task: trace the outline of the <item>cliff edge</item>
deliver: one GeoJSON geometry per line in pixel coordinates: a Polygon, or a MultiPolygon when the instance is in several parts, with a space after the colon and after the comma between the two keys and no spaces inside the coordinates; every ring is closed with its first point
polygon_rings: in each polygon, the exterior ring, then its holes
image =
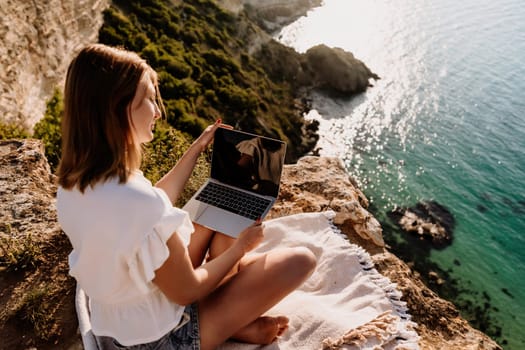
{"type": "MultiPolygon", "coordinates": [[[[26,349],[32,347],[40,349],[81,349],[79,336],[76,331],[76,317],[74,307],[75,283],[67,273],[67,256],[72,248],[58,226],[54,207],[56,190],[55,179],[51,173],[40,140],[9,140],[0,142],[0,191],[3,200],[0,205],[0,327],[0,349],[26,349]]],[[[384,247],[381,225],[367,210],[368,200],[353,182],[338,159],[319,157],[302,157],[297,164],[285,166],[279,198],[271,212],[269,218],[303,212],[334,210],[337,214],[334,222],[348,238],[350,242],[361,245],[370,253],[378,271],[396,283],[403,295],[421,338],[420,345],[422,349],[502,349],[499,345],[484,334],[474,329],[462,318],[453,304],[441,299],[423,284],[416,273],[384,247]]]]}
{"type": "Polygon", "coordinates": [[[96,41],[99,27],[102,23],[102,11],[108,6],[109,0],[61,1],[57,0],[23,1],[5,0],[0,7],[0,65],[0,118],[7,122],[21,125],[29,129],[43,116],[46,102],[51,96],[55,87],[63,82],[67,66],[80,47],[96,41]]]}

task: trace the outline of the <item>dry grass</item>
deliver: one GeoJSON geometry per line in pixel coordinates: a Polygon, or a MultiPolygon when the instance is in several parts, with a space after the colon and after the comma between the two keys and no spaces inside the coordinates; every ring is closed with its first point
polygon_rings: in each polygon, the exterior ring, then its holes
{"type": "Polygon", "coordinates": [[[52,317],[54,314],[52,305],[49,300],[52,299],[52,294],[49,286],[43,285],[30,290],[20,299],[18,304],[14,308],[9,316],[14,317],[28,324],[34,331],[37,337],[43,340],[49,340],[54,334],[55,323],[52,317]]]}
{"type": "Polygon", "coordinates": [[[42,251],[39,244],[34,239],[32,233],[22,236],[11,236],[10,233],[11,230],[9,224],[4,224],[4,226],[6,233],[0,236],[0,271],[10,271],[25,270],[31,268],[35,268],[42,259],[42,251]]]}
{"type": "Polygon", "coordinates": [[[76,327],[76,316],[74,312],[74,281],[67,273],[67,255],[71,249],[66,237],[62,234],[50,237],[44,241],[37,241],[34,236],[30,234],[10,237],[2,233],[0,240],[0,284],[3,290],[0,294],[0,339],[4,337],[6,344],[0,344],[0,349],[23,349],[34,346],[40,349],[63,349],[66,344],[71,343],[76,327]],[[65,342],[64,335],[68,338],[65,342]]]}

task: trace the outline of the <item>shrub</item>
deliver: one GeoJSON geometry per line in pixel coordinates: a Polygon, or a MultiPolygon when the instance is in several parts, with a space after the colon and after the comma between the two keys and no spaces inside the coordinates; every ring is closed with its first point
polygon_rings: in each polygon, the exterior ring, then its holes
{"type": "Polygon", "coordinates": [[[257,96],[250,89],[244,90],[234,85],[235,86],[223,87],[219,88],[217,92],[218,97],[224,102],[228,104],[233,110],[244,112],[251,109],[256,109],[258,106],[257,96]]]}
{"type": "Polygon", "coordinates": [[[208,71],[207,71],[203,73],[200,79],[201,83],[205,88],[210,89],[214,89],[216,88],[218,83],[216,78],[215,75],[208,71]]]}
{"type": "Polygon", "coordinates": [[[207,44],[212,48],[219,49],[224,49],[224,45],[222,39],[217,35],[210,31],[207,31],[204,33],[207,44]]]}
{"type": "Polygon", "coordinates": [[[3,140],[17,138],[27,138],[31,135],[30,134],[23,126],[20,126],[16,124],[10,123],[5,123],[0,121],[0,140],[3,140]]]}
{"type": "Polygon", "coordinates": [[[158,51],[158,47],[154,44],[150,43],[144,47],[141,53],[142,57],[147,60],[150,65],[158,65],[159,63],[159,59],[160,55],[158,51]]]}
{"type": "Polygon", "coordinates": [[[61,154],[61,121],[63,110],[63,98],[59,89],[55,89],[54,93],[50,100],[47,103],[46,110],[44,116],[34,127],[34,137],[42,140],[45,148],[45,153],[52,170],[54,171],[58,165],[61,154]]]}
{"type": "Polygon", "coordinates": [[[212,105],[214,105],[218,104],[219,101],[216,95],[214,90],[206,90],[204,94],[206,101],[212,105]]]}
{"type": "Polygon", "coordinates": [[[207,62],[213,68],[216,73],[225,74],[229,73],[231,74],[239,72],[241,70],[239,64],[232,59],[232,58],[227,56],[223,51],[217,50],[211,50],[203,53],[203,57],[207,62]]]}
{"type": "Polygon", "coordinates": [[[99,32],[99,40],[114,46],[123,46],[129,49],[137,51],[139,48],[134,46],[134,39],[138,34],[132,24],[127,17],[114,8],[110,7],[104,11],[104,21],[110,25],[103,26],[99,32]]]}
{"type": "MultiPolygon", "coordinates": [[[[191,145],[190,138],[179,131],[168,125],[164,122],[159,121],[154,132],[155,136],[153,141],[146,145],[143,158],[142,169],[146,177],[153,183],[157,182],[160,178],[172,168],[187,149],[191,145]]],[[[192,175],[188,181],[181,196],[175,205],[182,206],[204,182],[208,176],[209,172],[209,165],[205,155],[201,155],[198,160],[192,175]]]]}
{"type": "Polygon", "coordinates": [[[192,72],[192,68],[183,60],[180,59],[173,56],[164,55],[160,58],[159,63],[166,68],[166,71],[176,78],[183,79],[191,76],[192,72]]]}

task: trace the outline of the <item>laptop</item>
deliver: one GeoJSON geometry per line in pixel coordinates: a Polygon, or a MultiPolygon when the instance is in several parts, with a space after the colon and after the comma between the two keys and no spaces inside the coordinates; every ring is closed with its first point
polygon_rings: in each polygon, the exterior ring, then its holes
{"type": "Polygon", "coordinates": [[[264,218],[277,199],[287,144],[283,141],[231,129],[218,128],[214,136],[210,177],[206,182],[182,208],[189,213],[192,221],[219,232],[236,237],[246,228],[259,218],[264,218]]]}

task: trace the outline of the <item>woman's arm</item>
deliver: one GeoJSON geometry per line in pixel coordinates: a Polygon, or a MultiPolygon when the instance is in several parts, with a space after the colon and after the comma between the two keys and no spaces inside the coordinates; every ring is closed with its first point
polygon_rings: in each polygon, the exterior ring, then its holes
{"type": "Polygon", "coordinates": [[[233,245],[216,258],[196,268],[193,267],[187,249],[184,245],[178,234],[174,233],[167,243],[170,253],[169,257],[160,268],[155,271],[155,275],[153,282],[173,301],[181,305],[187,305],[200,299],[210,294],[219,284],[228,273],[240,260],[247,252],[253,249],[259,244],[263,237],[262,227],[259,220],[256,223],[243,231],[233,245]]]}
{"type": "Polygon", "coordinates": [[[176,202],[183,190],[186,183],[191,175],[199,156],[212,141],[217,128],[222,126],[220,118],[212,125],[208,126],[200,136],[196,139],[171,170],[156,183],[156,186],[162,189],[166,192],[172,203],[176,202]]]}

